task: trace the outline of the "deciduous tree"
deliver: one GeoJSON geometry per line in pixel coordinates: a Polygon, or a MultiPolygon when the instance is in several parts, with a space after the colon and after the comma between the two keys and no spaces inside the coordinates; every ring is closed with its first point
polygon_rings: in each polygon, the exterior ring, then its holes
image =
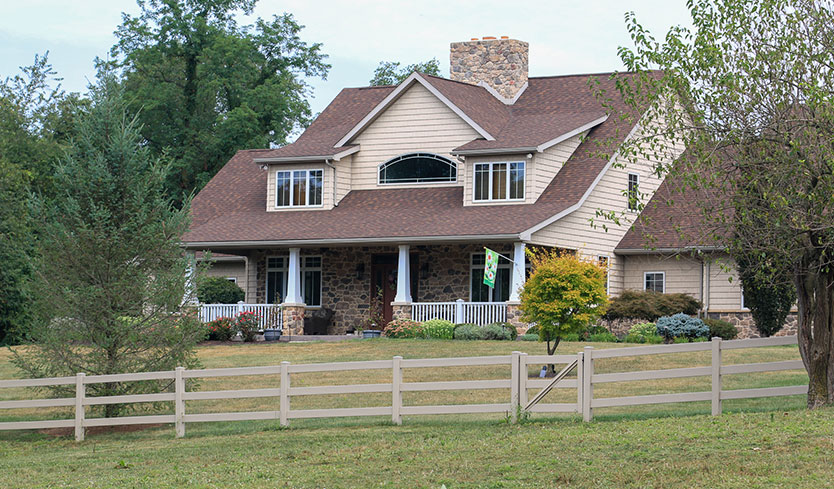
{"type": "MultiPolygon", "coordinates": [[[[693,28],[673,27],[660,43],[639,24],[633,13],[626,16],[634,47],[619,51],[627,67],[644,75],[619,85],[627,100],[653,103],[651,113],[668,122],[641,141],[643,148],[673,138],[687,145],[687,157],[670,170],[685,190],[702,191],[711,198],[699,198],[704,237],[718,237],[718,244],[733,256],[764,256],[750,265],[764,268],[762,276],[779,277],[768,270],[787,270],[797,292],[799,352],[809,375],[808,408],[834,403],[834,200],[834,4],[827,0],[690,0],[689,5],[693,28]],[[661,76],[649,69],[662,69],[661,76]]],[[[623,152],[641,153],[633,139],[622,148],[623,152]]]]}
{"type": "Polygon", "coordinates": [[[401,62],[380,62],[379,66],[375,69],[373,78],[369,82],[370,86],[393,85],[397,85],[403,81],[414,72],[418,72],[430,75],[440,76],[440,70],[439,61],[435,58],[430,59],[432,60],[413,64],[400,68],[401,62]]]}

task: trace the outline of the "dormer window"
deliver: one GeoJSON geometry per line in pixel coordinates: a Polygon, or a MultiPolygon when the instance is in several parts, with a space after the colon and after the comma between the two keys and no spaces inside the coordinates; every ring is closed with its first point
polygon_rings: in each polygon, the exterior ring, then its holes
{"type": "Polygon", "coordinates": [[[473,200],[477,202],[492,201],[523,200],[525,196],[525,162],[498,162],[496,163],[475,163],[474,168],[474,195],[473,200]]]}
{"type": "Polygon", "coordinates": [[[322,200],[323,170],[319,169],[314,169],[310,170],[303,170],[281,171],[276,172],[276,207],[295,207],[322,206],[322,200]]]}
{"type": "Polygon", "coordinates": [[[396,157],[380,165],[379,170],[379,184],[403,184],[426,183],[440,183],[457,182],[457,165],[452,161],[439,155],[428,153],[412,153],[396,157]]]}

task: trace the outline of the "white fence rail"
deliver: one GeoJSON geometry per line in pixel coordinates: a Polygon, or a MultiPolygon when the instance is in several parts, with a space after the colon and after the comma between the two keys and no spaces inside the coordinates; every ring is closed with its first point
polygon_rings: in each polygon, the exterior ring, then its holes
{"type": "MultiPolygon", "coordinates": [[[[523,406],[531,405],[529,412],[564,413],[582,413],[585,420],[590,421],[596,408],[696,401],[712,401],[712,415],[721,415],[721,400],[806,394],[808,385],[734,390],[721,390],[721,378],[725,375],[803,369],[800,360],[721,366],[721,354],[724,350],[796,344],[796,336],[765,339],[722,341],[716,338],[710,343],[664,345],[598,350],[588,347],[575,355],[530,355],[518,352],[500,356],[421,359],[406,359],[396,356],[389,360],[382,360],[294,365],[286,362],[274,366],[188,370],[180,367],[173,371],[107,375],[100,375],[18,380],[0,380],[0,388],[75,386],[75,397],[0,401],[0,409],[75,407],[74,419],[0,422],[0,430],[15,430],[74,427],[76,440],[84,440],[86,427],[155,423],[174,423],[177,438],[184,436],[187,423],[221,421],[278,420],[282,426],[288,426],[291,419],[357,416],[390,416],[395,424],[401,424],[403,415],[487,413],[507,413],[514,422],[523,406]],[[594,373],[594,361],[606,358],[689,352],[712,351],[711,366],[598,374],[594,373]],[[712,376],[712,391],[606,398],[594,398],[593,389],[596,384],[688,377],[712,376]],[[404,405],[402,393],[453,390],[479,390],[484,389],[509,389],[509,396],[502,402],[484,404],[404,405]],[[493,366],[507,365],[511,368],[509,378],[421,382],[404,382],[403,372],[407,369],[493,366]],[[366,393],[392,393],[390,405],[366,407],[315,409],[292,409],[292,397],[305,396],[366,393]],[[317,372],[342,372],[348,370],[390,370],[392,381],[372,384],[296,386],[291,381],[293,374],[317,372]],[[186,379],[261,375],[280,375],[279,385],[269,388],[186,392],[186,379]],[[200,400],[270,398],[278,397],[278,410],[187,414],[186,402],[200,400]],[[173,392],[102,397],[86,397],[86,386],[95,383],[153,380],[173,380],[173,392]],[[173,402],[174,414],[132,416],[112,418],[86,418],[86,406],[149,402],[173,402]],[[550,379],[528,379],[528,366],[543,364],[576,365],[576,378],[565,378],[554,384],[550,379]],[[550,403],[528,403],[529,389],[576,389],[576,402],[550,403]]],[[[539,400],[546,392],[533,398],[539,400]]]]}
{"type": "Polygon", "coordinates": [[[454,302],[412,303],[412,320],[420,322],[433,319],[445,319],[456,324],[469,323],[483,326],[495,322],[505,322],[507,315],[507,303],[495,302],[466,302],[460,299],[454,302]]]}
{"type": "Polygon", "coordinates": [[[222,317],[234,318],[237,314],[244,312],[252,312],[258,315],[259,319],[259,326],[263,329],[267,328],[282,329],[283,326],[281,304],[248,304],[241,302],[235,304],[199,304],[199,315],[200,320],[207,323],[222,317]]]}

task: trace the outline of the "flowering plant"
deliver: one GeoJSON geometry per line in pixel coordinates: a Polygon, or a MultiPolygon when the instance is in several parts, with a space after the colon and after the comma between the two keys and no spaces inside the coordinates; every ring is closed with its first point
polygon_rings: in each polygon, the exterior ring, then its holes
{"type": "Polygon", "coordinates": [[[395,338],[420,338],[424,337],[423,327],[420,323],[410,320],[400,319],[391,321],[387,324],[383,332],[386,337],[395,338]]]}
{"type": "Polygon", "coordinates": [[[243,337],[244,341],[249,342],[253,341],[260,328],[260,316],[250,311],[245,311],[238,314],[235,319],[236,327],[243,337]]]}
{"type": "Polygon", "coordinates": [[[229,341],[238,331],[235,321],[231,318],[227,317],[221,317],[208,323],[209,335],[209,340],[220,341],[229,341]]]}

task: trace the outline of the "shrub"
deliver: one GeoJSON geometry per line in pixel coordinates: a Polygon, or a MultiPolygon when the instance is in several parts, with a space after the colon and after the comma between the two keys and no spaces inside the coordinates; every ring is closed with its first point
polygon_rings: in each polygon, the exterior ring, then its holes
{"type": "Polygon", "coordinates": [[[422,323],[422,331],[425,338],[448,339],[454,339],[454,330],[455,328],[453,323],[447,320],[439,319],[431,319],[433,320],[426,321],[422,323]]]}
{"type": "Polygon", "coordinates": [[[588,341],[597,342],[618,342],[617,338],[614,334],[609,331],[602,332],[604,333],[599,333],[591,334],[588,341]]]}
{"type": "Polygon", "coordinates": [[[719,337],[725,340],[735,339],[738,335],[738,329],[730,323],[719,319],[710,319],[708,318],[703,321],[709,328],[709,337],[719,337]]]}
{"type": "Polygon", "coordinates": [[[229,341],[237,332],[235,320],[228,317],[221,317],[208,323],[209,334],[208,339],[215,341],[229,341]]]}
{"type": "Polygon", "coordinates": [[[580,335],[577,333],[569,333],[565,335],[564,335],[562,339],[567,342],[577,342],[581,341],[580,335]]]}
{"type": "Polygon", "coordinates": [[[200,302],[208,304],[218,303],[225,304],[235,304],[240,301],[244,301],[245,293],[238,285],[231,281],[221,277],[210,277],[203,280],[199,285],[197,289],[197,297],[200,302]]]}
{"type": "Polygon", "coordinates": [[[678,338],[685,338],[689,340],[701,337],[707,337],[709,334],[709,329],[702,320],[684,314],[681,313],[670,316],[662,317],[656,322],[657,333],[669,341],[678,338]]]}
{"type": "Polygon", "coordinates": [[[456,326],[454,330],[454,339],[459,340],[480,340],[485,339],[484,336],[483,328],[474,324],[464,323],[456,326]]]}
{"type": "Polygon", "coordinates": [[[382,334],[387,337],[392,338],[424,338],[423,327],[420,323],[410,320],[400,319],[391,321],[387,324],[382,334]]]}
{"type": "Polygon", "coordinates": [[[504,323],[492,323],[481,328],[483,333],[483,339],[488,340],[511,340],[513,336],[509,328],[504,325],[504,323]]]}
{"type": "Polygon", "coordinates": [[[260,328],[259,324],[260,316],[250,311],[245,311],[238,314],[235,319],[235,324],[236,330],[240,332],[245,342],[252,342],[254,339],[260,328]]]}
{"type": "Polygon", "coordinates": [[[661,317],[681,313],[689,315],[697,314],[701,307],[701,303],[687,294],[663,294],[652,291],[644,291],[626,290],[618,297],[611,299],[605,317],[610,320],[624,318],[633,318],[644,319],[648,321],[654,321],[661,317]]]}
{"type": "Polygon", "coordinates": [[[654,336],[658,336],[656,325],[653,323],[639,323],[641,324],[636,324],[629,329],[626,342],[637,343],[649,343],[648,338],[654,336]]]}
{"type": "Polygon", "coordinates": [[[521,341],[538,341],[539,337],[538,334],[524,334],[517,337],[521,341]]]}
{"type": "Polygon", "coordinates": [[[502,327],[507,330],[510,335],[510,340],[514,340],[518,337],[518,332],[515,326],[507,322],[496,322],[487,326],[492,326],[496,325],[502,327]]]}
{"type": "Polygon", "coordinates": [[[648,335],[634,335],[630,333],[624,337],[623,341],[627,343],[654,344],[660,344],[664,341],[663,337],[656,334],[648,335]]]}

